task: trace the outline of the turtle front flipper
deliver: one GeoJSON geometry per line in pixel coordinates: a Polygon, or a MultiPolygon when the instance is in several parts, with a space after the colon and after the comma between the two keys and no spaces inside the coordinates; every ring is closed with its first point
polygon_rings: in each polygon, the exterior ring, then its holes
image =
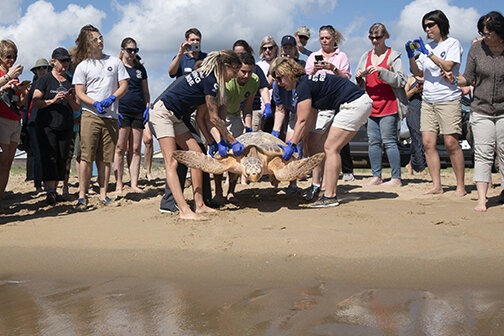
{"type": "Polygon", "coordinates": [[[304,176],[310,172],[322,162],[325,156],[325,153],[319,153],[310,157],[299,160],[293,160],[287,164],[279,157],[273,159],[269,162],[268,167],[274,174],[276,178],[280,181],[291,181],[296,180],[304,176]]]}
{"type": "Polygon", "coordinates": [[[226,158],[219,160],[212,158],[200,152],[179,150],[173,151],[173,158],[179,162],[191,168],[199,169],[205,172],[215,174],[221,174],[229,169],[233,169],[237,165],[237,161],[234,157],[230,156],[226,158]]]}

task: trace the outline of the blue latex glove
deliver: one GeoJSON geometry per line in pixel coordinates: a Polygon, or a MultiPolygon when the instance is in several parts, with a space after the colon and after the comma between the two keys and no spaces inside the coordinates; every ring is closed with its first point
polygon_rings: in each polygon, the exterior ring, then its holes
{"type": "Polygon", "coordinates": [[[221,157],[223,157],[223,158],[228,156],[229,145],[227,143],[223,138],[218,144],[218,151],[221,157]]]}
{"type": "Polygon", "coordinates": [[[124,120],[124,118],[121,113],[118,113],[118,126],[121,127],[121,120],[124,120]]]}
{"type": "Polygon", "coordinates": [[[413,42],[416,42],[421,46],[417,49],[421,52],[426,55],[430,52],[427,48],[423,41],[421,37],[413,42]]]}
{"type": "Polygon", "coordinates": [[[262,118],[264,119],[268,119],[273,116],[273,111],[272,113],[271,104],[266,102],[265,107],[262,113],[262,118]]]}
{"type": "Polygon", "coordinates": [[[148,105],[143,113],[143,123],[144,127],[145,125],[149,120],[149,111],[150,109],[148,105]]]}
{"type": "Polygon", "coordinates": [[[293,146],[289,140],[286,144],[286,146],[281,145],[277,145],[282,148],[284,152],[282,155],[282,158],[287,161],[290,160],[290,159],[296,150],[299,153],[300,150],[298,146],[293,146]]]}
{"type": "Polygon", "coordinates": [[[102,107],[106,108],[110,106],[116,100],[116,96],[112,95],[109,96],[109,97],[101,101],[101,103],[102,107]]]}
{"type": "Polygon", "coordinates": [[[272,130],[271,134],[276,137],[279,138],[279,131],[273,130],[272,130]]]}
{"type": "Polygon", "coordinates": [[[246,133],[251,132],[253,131],[251,127],[246,127],[245,130],[246,133]]]}
{"type": "Polygon", "coordinates": [[[108,112],[103,108],[103,107],[101,103],[102,102],[97,101],[96,100],[93,104],[97,110],[97,112],[100,114],[104,114],[108,112]]]}
{"type": "Polygon", "coordinates": [[[233,154],[234,156],[238,156],[242,155],[244,151],[244,147],[239,141],[235,141],[232,145],[233,154]]]}
{"type": "Polygon", "coordinates": [[[213,159],[215,154],[218,150],[218,145],[217,143],[213,143],[213,144],[209,146],[208,151],[208,153],[213,159]]]}
{"type": "Polygon", "coordinates": [[[405,48],[407,52],[408,58],[414,58],[415,54],[414,56],[414,50],[412,49],[411,48],[412,41],[411,40],[407,42],[406,41],[405,48]]]}

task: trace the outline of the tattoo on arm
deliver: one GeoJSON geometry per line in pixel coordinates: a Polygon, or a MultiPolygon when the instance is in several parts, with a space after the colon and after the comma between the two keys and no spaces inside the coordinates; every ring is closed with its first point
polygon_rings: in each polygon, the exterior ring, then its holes
{"type": "Polygon", "coordinates": [[[235,139],[227,129],[225,122],[219,116],[219,109],[217,105],[217,101],[215,97],[207,95],[206,97],[206,101],[209,113],[210,120],[215,126],[219,131],[225,140],[230,143],[234,143],[235,139]]]}

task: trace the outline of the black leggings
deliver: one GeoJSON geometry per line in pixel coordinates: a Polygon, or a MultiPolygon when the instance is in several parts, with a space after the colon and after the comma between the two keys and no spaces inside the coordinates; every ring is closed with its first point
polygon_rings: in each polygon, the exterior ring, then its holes
{"type": "Polygon", "coordinates": [[[71,140],[73,135],[72,129],[64,130],[55,130],[48,127],[38,126],[36,128],[37,139],[39,146],[42,171],[42,181],[63,181],[68,170],[66,165],[69,153],[71,140]]]}

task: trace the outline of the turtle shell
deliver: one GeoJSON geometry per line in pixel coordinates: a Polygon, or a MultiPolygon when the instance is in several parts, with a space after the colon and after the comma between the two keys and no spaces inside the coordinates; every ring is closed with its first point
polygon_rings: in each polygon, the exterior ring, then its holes
{"type": "Polygon", "coordinates": [[[270,134],[265,132],[260,131],[258,132],[253,132],[245,133],[237,137],[237,139],[244,147],[246,152],[248,147],[254,146],[263,153],[268,156],[278,156],[283,154],[283,150],[278,145],[287,145],[283,141],[270,134]]]}

